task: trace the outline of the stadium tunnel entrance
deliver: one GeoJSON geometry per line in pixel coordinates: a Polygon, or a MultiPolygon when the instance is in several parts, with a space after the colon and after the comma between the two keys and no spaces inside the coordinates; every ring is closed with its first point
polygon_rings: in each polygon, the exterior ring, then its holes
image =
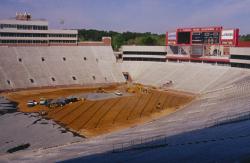
{"type": "Polygon", "coordinates": [[[132,82],[132,79],[129,73],[130,72],[123,72],[124,77],[127,82],[132,82]]]}

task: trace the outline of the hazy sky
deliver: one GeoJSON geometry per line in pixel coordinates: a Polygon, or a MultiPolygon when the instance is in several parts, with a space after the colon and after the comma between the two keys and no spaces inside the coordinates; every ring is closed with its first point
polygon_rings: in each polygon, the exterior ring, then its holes
{"type": "Polygon", "coordinates": [[[96,29],[120,31],[130,31],[145,32],[164,33],[173,30],[178,27],[205,26],[223,26],[227,28],[240,28],[241,34],[250,33],[250,0],[0,0],[0,19],[14,17],[17,10],[18,11],[26,11],[31,13],[34,18],[44,18],[48,20],[50,28],[84,28],[88,29],[92,28],[96,29]],[[62,18],[66,22],[63,26],[59,23],[62,18]]]}

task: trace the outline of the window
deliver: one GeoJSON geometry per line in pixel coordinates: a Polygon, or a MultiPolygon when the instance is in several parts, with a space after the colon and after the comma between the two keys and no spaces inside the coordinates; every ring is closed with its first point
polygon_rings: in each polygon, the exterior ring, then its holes
{"type": "Polygon", "coordinates": [[[96,60],[97,64],[99,60],[98,59],[97,57],[96,60]]]}
{"type": "Polygon", "coordinates": [[[29,82],[34,83],[34,80],[32,79],[29,80],[31,81],[29,82]]]}
{"type": "Polygon", "coordinates": [[[118,57],[118,59],[122,59],[122,54],[119,54],[118,57]]]}
{"type": "Polygon", "coordinates": [[[231,63],[231,67],[237,67],[246,68],[250,68],[250,64],[238,63],[231,63]]]}
{"type": "Polygon", "coordinates": [[[22,58],[18,58],[18,61],[21,62],[22,62],[22,58]]]}
{"type": "MultiPolygon", "coordinates": [[[[143,51],[145,52],[141,51],[124,51],[123,54],[132,55],[130,54],[135,55],[135,54],[138,55],[160,55],[164,56],[168,53],[166,52],[155,52],[151,51],[153,52],[149,52],[143,51]]],[[[122,58],[122,55],[120,54],[119,53],[118,57],[122,58]]]]}
{"type": "Polygon", "coordinates": [[[45,59],[43,56],[41,59],[44,63],[45,59]]]}
{"type": "Polygon", "coordinates": [[[107,77],[105,77],[105,81],[107,81],[107,77]]]}
{"type": "Polygon", "coordinates": [[[246,60],[250,60],[250,55],[235,55],[231,54],[231,59],[237,59],[246,60]]]}
{"type": "Polygon", "coordinates": [[[74,80],[77,80],[75,76],[72,76],[73,81],[74,80]]]}
{"type": "Polygon", "coordinates": [[[92,76],[93,80],[96,80],[96,77],[94,75],[92,76]]]}
{"type": "Polygon", "coordinates": [[[85,56],[84,58],[85,62],[87,59],[85,56]]]}
{"type": "Polygon", "coordinates": [[[51,79],[53,82],[56,81],[54,77],[51,77],[51,79]]]}
{"type": "Polygon", "coordinates": [[[10,80],[7,80],[7,82],[10,86],[10,80]]]}
{"type": "Polygon", "coordinates": [[[67,58],[63,57],[63,61],[66,61],[66,59],[67,58]]]}

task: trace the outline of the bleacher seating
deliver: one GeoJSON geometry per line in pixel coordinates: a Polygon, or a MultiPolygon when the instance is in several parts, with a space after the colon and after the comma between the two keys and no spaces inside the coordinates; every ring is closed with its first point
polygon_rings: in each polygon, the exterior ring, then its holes
{"type": "Polygon", "coordinates": [[[173,85],[169,88],[178,89],[176,90],[186,91],[194,93],[200,93],[216,89],[223,88],[232,84],[245,77],[250,75],[250,70],[243,70],[229,67],[215,66],[207,64],[193,63],[177,63],[169,62],[165,63],[147,62],[133,62],[125,61],[119,65],[123,72],[129,72],[134,82],[142,83],[148,85],[157,86],[159,87],[169,81],[173,81],[173,85]]]}
{"type": "Polygon", "coordinates": [[[125,82],[122,73],[118,69],[113,52],[111,47],[107,46],[57,46],[50,47],[0,47],[0,90],[5,90],[22,88],[41,87],[64,85],[85,85],[118,83],[125,82]]]}
{"type": "MultiPolygon", "coordinates": [[[[83,156],[110,151],[118,144],[122,144],[129,141],[133,144],[137,142],[143,144],[143,140],[161,135],[163,135],[168,138],[173,135],[172,144],[178,144],[179,150],[172,151],[182,151],[186,152],[180,142],[190,143],[190,138],[192,143],[187,150],[191,152],[190,147],[199,146],[195,152],[199,152],[203,147],[196,135],[190,136],[185,136],[179,139],[178,134],[185,133],[196,130],[203,129],[213,129],[213,126],[219,124],[232,117],[245,113],[249,114],[250,110],[250,71],[246,69],[242,69],[227,67],[215,66],[207,64],[193,63],[175,63],[169,62],[165,63],[147,62],[126,62],[120,63],[118,69],[113,60],[109,62],[104,53],[104,49],[97,62],[94,54],[98,55],[98,52],[92,52],[98,49],[87,48],[84,50],[77,48],[69,54],[73,56],[78,55],[78,59],[71,57],[65,53],[65,49],[60,50],[58,49],[43,51],[40,50],[33,56],[38,55],[37,59],[34,56],[34,62],[38,62],[43,55],[50,54],[48,58],[50,61],[47,65],[51,66],[46,69],[42,66],[43,62],[38,64],[45,69],[47,73],[56,77],[61,75],[63,79],[57,82],[73,83],[70,78],[63,78],[63,74],[57,68],[54,64],[58,64],[58,68],[63,69],[66,65],[68,74],[73,74],[74,66],[83,63],[84,74],[81,79],[84,83],[93,82],[91,74],[101,74],[102,77],[107,76],[108,81],[114,79],[119,81],[123,78],[119,71],[125,72],[129,72],[134,82],[156,86],[160,86],[170,80],[174,82],[170,88],[183,91],[188,91],[194,93],[199,93],[196,99],[175,113],[123,130],[100,136],[85,141],[81,143],[58,147],[56,151],[53,149],[29,153],[25,160],[32,160],[36,159],[41,162],[45,162],[52,159],[56,161],[76,157],[83,156]],[[81,57],[87,57],[87,61],[82,63],[81,57]],[[67,57],[67,63],[62,61],[63,56],[67,57]],[[192,144],[198,141],[199,145],[192,144]],[[54,53],[60,57],[53,56],[54,53]],[[53,153],[50,155],[46,154],[49,152],[53,153]]],[[[2,78],[0,78],[1,82],[1,87],[8,88],[12,88],[4,81],[15,74],[15,69],[20,68],[20,72],[24,74],[26,78],[35,77],[32,70],[25,68],[25,64],[32,64],[25,56],[21,64],[17,61],[20,54],[15,54],[14,50],[8,51],[4,48],[4,53],[10,55],[7,57],[1,53],[1,57],[4,57],[5,62],[0,61],[0,71],[2,78]],[[10,63],[14,63],[14,69],[9,71],[4,71],[10,63]]],[[[232,124],[229,124],[227,129],[218,130],[217,135],[210,132],[204,132],[202,140],[207,140],[208,136],[212,136],[210,140],[217,139],[221,137],[230,137],[229,133],[241,135],[245,135],[248,128],[239,128],[238,132],[230,132],[232,124]]],[[[29,81],[22,80],[24,77],[20,75],[20,80],[16,80],[16,86],[25,85],[30,85],[29,81]]],[[[14,160],[23,159],[23,155],[16,155],[11,158],[14,160]]],[[[111,155],[116,158],[121,157],[128,158],[122,154],[111,155]]],[[[148,155],[149,150],[145,149],[143,156],[148,155]]],[[[39,84],[52,81],[43,80],[39,84]]],[[[141,151],[134,151],[137,154],[142,155],[141,151]]],[[[104,78],[96,80],[103,82],[104,78]]],[[[164,156],[169,152],[164,151],[164,156]]],[[[76,71],[82,72],[80,68],[76,71]]],[[[102,103],[97,105],[101,107],[102,103]]],[[[232,142],[232,139],[226,142],[232,142]]],[[[82,118],[78,120],[82,122],[82,118]]],[[[156,151],[151,149],[149,151],[156,151]]]]}

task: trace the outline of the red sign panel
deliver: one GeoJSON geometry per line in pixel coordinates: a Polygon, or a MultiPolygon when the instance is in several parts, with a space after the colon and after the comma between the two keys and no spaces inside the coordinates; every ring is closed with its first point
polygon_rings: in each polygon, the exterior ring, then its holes
{"type": "Polygon", "coordinates": [[[198,28],[181,28],[177,29],[177,32],[195,32],[210,31],[221,31],[222,29],[222,27],[200,27],[198,28]]]}

